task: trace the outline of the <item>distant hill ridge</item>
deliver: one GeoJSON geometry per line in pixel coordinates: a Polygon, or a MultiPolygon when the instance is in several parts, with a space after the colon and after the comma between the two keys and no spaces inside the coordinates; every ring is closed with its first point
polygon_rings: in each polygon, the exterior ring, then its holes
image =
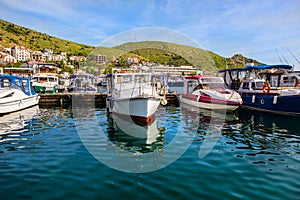
{"type": "Polygon", "coordinates": [[[51,49],[55,52],[64,51],[71,55],[87,55],[95,47],[91,46],[77,43],[61,39],[42,33],[20,26],[14,24],[0,19],[0,47],[7,47],[12,48],[15,44],[22,45],[34,51],[40,50],[45,48],[46,49],[51,49]]]}
{"type": "Polygon", "coordinates": [[[190,63],[198,69],[208,73],[213,73],[220,69],[224,69],[226,65],[230,68],[243,67],[245,63],[252,62],[256,64],[261,64],[260,62],[244,57],[239,54],[237,54],[230,58],[225,58],[219,55],[209,51],[194,47],[188,46],[165,42],[152,41],[138,42],[131,42],[110,48],[106,47],[98,47],[96,48],[90,45],[80,44],[74,42],[61,39],[20,26],[14,24],[0,19],[0,48],[9,47],[13,47],[15,44],[22,45],[34,51],[44,49],[51,49],[55,52],[66,51],[68,55],[82,55],[86,56],[90,54],[94,54],[99,53],[103,55],[107,55],[108,60],[112,60],[116,55],[121,56],[122,54],[130,52],[140,56],[147,60],[151,57],[152,61],[157,63],[162,62],[168,62],[169,60],[173,60],[178,63],[183,62],[178,56],[179,55],[187,61],[185,64],[190,63]],[[169,53],[170,52],[174,53],[171,55],[175,58],[167,58],[169,53]],[[141,49],[147,49],[146,51],[141,49]]]}

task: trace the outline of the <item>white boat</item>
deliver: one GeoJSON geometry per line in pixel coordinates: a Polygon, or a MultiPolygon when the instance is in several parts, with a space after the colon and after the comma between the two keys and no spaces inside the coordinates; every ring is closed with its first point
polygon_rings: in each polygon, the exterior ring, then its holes
{"type": "Polygon", "coordinates": [[[226,110],[231,111],[237,109],[242,103],[242,98],[238,93],[233,90],[228,89],[224,83],[224,80],[220,77],[197,75],[191,76],[185,77],[185,81],[183,91],[179,96],[180,102],[185,103],[189,105],[205,109],[216,110],[226,110]]]}
{"type": "Polygon", "coordinates": [[[27,78],[22,78],[17,76],[11,75],[0,75],[0,114],[4,114],[13,112],[27,108],[38,104],[39,102],[39,98],[40,98],[33,89],[30,80],[27,78]]]}
{"type": "Polygon", "coordinates": [[[56,88],[59,84],[59,80],[56,74],[50,73],[43,73],[39,74],[36,74],[32,76],[32,85],[35,89],[36,92],[41,93],[50,93],[54,94],[57,92],[57,88],[56,88]]]}
{"type": "Polygon", "coordinates": [[[153,117],[162,99],[159,95],[154,82],[151,81],[152,79],[151,73],[121,73],[117,74],[112,74],[108,75],[107,80],[108,104],[107,106],[110,112],[120,115],[124,117],[131,117],[133,120],[141,122],[149,123],[153,117]]]}

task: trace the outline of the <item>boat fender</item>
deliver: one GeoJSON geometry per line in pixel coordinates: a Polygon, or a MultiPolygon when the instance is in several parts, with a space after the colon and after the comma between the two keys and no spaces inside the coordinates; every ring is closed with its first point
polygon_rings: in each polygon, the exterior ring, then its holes
{"type": "Polygon", "coordinates": [[[64,95],[63,98],[63,102],[69,102],[71,99],[72,98],[68,95],[64,95]]]}
{"type": "Polygon", "coordinates": [[[161,105],[165,106],[166,104],[167,106],[167,99],[163,98],[161,99],[160,100],[161,105]]]}
{"type": "Polygon", "coordinates": [[[274,96],[273,103],[273,104],[277,104],[277,102],[278,96],[274,96]]]}
{"type": "Polygon", "coordinates": [[[252,98],[252,103],[256,102],[255,101],[255,95],[253,95],[252,98]]]}
{"type": "Polygon", "coordinates": [[[197,98],[197,102],[199,102],[201,97],[201,92],[198,93],[200,93],[197,98]]]}
{"type": "Polygon", "coordinates": [[[266,94],[270,93],[270,88],[271,90],[270,85],[268,82],[265,82],[263,86],[263,93],[266,94]]]}

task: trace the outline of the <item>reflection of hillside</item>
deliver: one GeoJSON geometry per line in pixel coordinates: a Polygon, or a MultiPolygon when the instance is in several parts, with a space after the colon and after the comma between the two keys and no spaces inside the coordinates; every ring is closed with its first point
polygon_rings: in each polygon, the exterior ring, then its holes
{"type": "Polygon", "coordinates": [[[164,146],[164,133],[158,129],[157,125],[157,121],[155,119],[151,124],[145,125],[139,125],[132,121],[127,120],[119,117],[115,115],[110,115],[112,116],[108,116],[108,129],[109,140],[113,142],[117,146],[124,150],[136,153],[136,152],[143,153],[151,152],[155,150],[161,150],[164,146]]]}

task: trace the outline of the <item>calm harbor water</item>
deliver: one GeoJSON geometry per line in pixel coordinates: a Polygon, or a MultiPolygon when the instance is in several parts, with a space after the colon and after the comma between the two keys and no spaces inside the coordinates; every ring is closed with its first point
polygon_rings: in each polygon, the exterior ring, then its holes
{"type": "Polygon", "coordinates": [[[208,111],[196,111],[188,107],[180,106],[168,106],[159,108],[154,121],[148,128],[111,115],[107,115],[105,108],[96,108],[92,114],[87,108],[70,109],[34,107],[23,111],[0,117],[0,176],[0,189],[1,199],[135,199],[201,199],[205,198],[216,199],[298,199],[300,195],[300,176],[299,172],[300,160],[300,118],[283,116],[253,112],[241,109],[232,114],[216,113],[208,111]],[[134,134],[145,134],[140,137],[134,134]]]}

